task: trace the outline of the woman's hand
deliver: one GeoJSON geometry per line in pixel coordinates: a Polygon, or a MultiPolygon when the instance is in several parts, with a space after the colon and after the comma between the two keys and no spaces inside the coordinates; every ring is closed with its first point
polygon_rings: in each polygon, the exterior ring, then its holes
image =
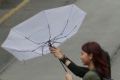
{"type": "Polygon", "coordinates": [[[49,48],[51,52],[56,58],[61,59],[65,56],[64,55],[59,48],[53,47],[51,47],[49,48]]]}
{"type": "Polygon", "coordinates": [[[72,75],[72,73],[71,75],[68,71],[65,76],[65,80],[73,80],[72,75]]]}

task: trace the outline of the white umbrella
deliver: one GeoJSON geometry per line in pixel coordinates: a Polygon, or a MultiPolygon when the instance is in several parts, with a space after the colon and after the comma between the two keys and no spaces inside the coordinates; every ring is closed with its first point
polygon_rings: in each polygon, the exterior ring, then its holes
{"type": "Polygon", "coordinates": [[[72,4],[71,5],[63,6],[64,7],[55,8],[47,10],[42,11],[29,19],[23,22],[12,28],[7,38],[3,44],[2,43],[2,47],[16,57],[19,61],[27,60],[40,56],[50,53],[49,48],[49,44],[53,45],[57,47],[63,42],[65,41],[76,33],[80,27],[80,26],[83,21],[85,17],[86,13],[76,6],[77,5],[72,4]]]}

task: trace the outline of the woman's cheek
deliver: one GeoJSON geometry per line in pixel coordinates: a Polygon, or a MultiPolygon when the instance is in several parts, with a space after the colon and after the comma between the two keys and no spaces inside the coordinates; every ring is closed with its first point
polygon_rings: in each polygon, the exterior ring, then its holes
{"type": "Polygon", "coordinates": [[[88,65],[89,63],[89,61],[88,56],[87,58],[84,54],[83,56],[82,54],[81,59],[84,65],[88,65]]]}
{"type": "Polygon", "coordinates": [[[85,64],[86,60],[85,62],[85,58],[84,55],[81,55],[80,57],[83,64],[85,64]]]}

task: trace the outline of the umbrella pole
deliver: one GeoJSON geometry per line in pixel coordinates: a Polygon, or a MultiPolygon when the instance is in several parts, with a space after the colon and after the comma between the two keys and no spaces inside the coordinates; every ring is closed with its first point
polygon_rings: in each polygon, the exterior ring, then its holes
{"type": "Polygon", "coordinates": [[[66,73],[67,71],[63,63],[58,59],[60,62],[65,71],[66,73]]]}
{"type": "MultiPolygon", "coordinates": [[[[58,59],[62,66],[65,71],[66,73],[67,71],[67,70],[62,62],[58,59]]],[[[49,41],[49,47],[53,47],[51,43],[49,41]]]]}

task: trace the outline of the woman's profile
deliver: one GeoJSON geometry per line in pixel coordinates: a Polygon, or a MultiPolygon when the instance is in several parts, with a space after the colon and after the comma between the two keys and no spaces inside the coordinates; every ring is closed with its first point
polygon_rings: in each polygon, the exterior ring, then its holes
{"type": "MultiPolygon", "coordinates": [[[[51,53],[57,58],[61,60],[68,68],[71,72],[73,72],[76,76],[80,77],[84,80],[110,80],[111,78],[111,72],[110,57],[108,53],[104,50],[102,48],[97,42],[88,42],[84,44],[83,44],[81,48],[82,50],[80,54],[80,57],[84,65],[88,67],[82,67],[77,65],[66,56],[63,54],[59,48],[51,47],[50,48],[51,53]]],[[[71,74],[67,73],[65,77],[66,79],[67,80],[73,80],[71,74]]]]}

